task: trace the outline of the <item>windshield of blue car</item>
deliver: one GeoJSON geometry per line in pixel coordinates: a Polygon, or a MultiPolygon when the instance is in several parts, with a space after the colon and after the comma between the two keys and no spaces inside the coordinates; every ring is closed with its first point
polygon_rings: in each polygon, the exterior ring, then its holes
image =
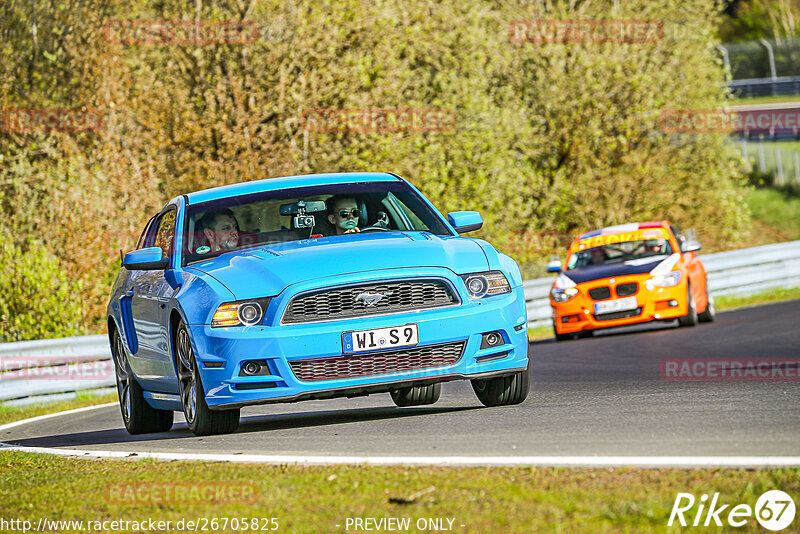
{"type": "Polygon", "coordinates": [[[656,261],[661,257],[667,257],[673,253],[669,241],[663,238],[658,239],[636,240],[607,244],[573,252],[568,259],[567,270],[577,269],[589,266],[622,263],[634,264],[639,262],[646,263],[656,261]]]}
{"type": "Polygon", "coordinates": [[[438,235],[453,235],[437,213],[413,190],[404,182],[364,182],[288,189],[243,195],[189,205],[185,223],[184,264],[205,260],[226,252],[266,245],[343,234],[329,219],[330,214],[335,221],[334,212],[349,219],[350,232],[338,237],[345,239],[362,232],[427,232],[438,235]]]}

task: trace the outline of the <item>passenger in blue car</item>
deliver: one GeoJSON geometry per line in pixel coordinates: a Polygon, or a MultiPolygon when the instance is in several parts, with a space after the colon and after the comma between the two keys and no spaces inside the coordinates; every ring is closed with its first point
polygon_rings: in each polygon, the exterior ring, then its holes
{"type": "Polygon", "coordinates": [[[336,235],[339,235],[360,232],[358,224],[361,212],[357,206],[357,202],[355,198],[351,197],[342,197],[334,196],[327,200],[326,203],[328,210],[328,220],[335,228],[336,235]]]}
{"type": "Polygon", "coordinates": [[[239,243],[239,225],[237,220],[233,213],[229,208],[219,210],[207,213],[203,216],[200,222],[201,227],[210,247],[212,252],[216,252],[224,250],[231,250],[237,247],[239,243]]]}

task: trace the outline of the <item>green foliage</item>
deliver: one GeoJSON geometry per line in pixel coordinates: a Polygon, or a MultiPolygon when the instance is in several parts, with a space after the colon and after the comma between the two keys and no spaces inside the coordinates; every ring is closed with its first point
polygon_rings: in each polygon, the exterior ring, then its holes
{"type": "Polygon", "coordinates": [[[24,235],[36,236],[56,255],[70,278],[85,283],[87,327],[102,329],[104,305],[120,245],[129,249],[150,214],[174,195],[222,184],[289,174],[362,170],[390,170],[409,178],[442,210],[478,209],[487,222],[479,234],[524,263],[542,260],[527,237],[543,231],[569,233],[634,220],[667,218],[723,245],[736,242],[748,224],[737,155],[723,135],[666,136],[659,129],[659,113],[665,109],[715,109],[725,101],[721,60],[714,49],[718,7],[714,0],[553,3],[411,0],[404,2],[348,0],[231,2],[219,1],[106,2],[96,11],[91,0],[60,0],[52,4],[35,3],[38,38],[33,49],[33,20],[28,3],[12,2],[2,7],[0,80],[0,108],[38,107],[97,108],[105,114],[100,132],[0,132],[0,204],[4,218],[24,235]],[[258,24],[262,38],[248,45],[136,45],[107,43],[102,34],[106,20],[194,20],[248,20],[258,24]],[[649,43],[513,43],[508,36],[510,21],[531,18],[663,20],[665,38],[649,43]],[[439,108],[455,112],[454,127],[437,132],[311,132],[302,127],[302,111],[315,108],[439,108]]]}
{"type": "Polygon", "coordinates": [[[737,2],[731,13],[723,18],[720,25],[719,35],[723,42],[731,42],[746,41],[764,38],[786,38],[800,35],[800,0],[743,0],[737,2]]]}
{"type": "Polygon", "coordinates": [[[69,282],[56,257],[40,244],[30,240],[22,246],[17,246],[8,231],[0,231],[0,342],[62,337],[80,334],[82,321],[82,284],[69,282]]]}

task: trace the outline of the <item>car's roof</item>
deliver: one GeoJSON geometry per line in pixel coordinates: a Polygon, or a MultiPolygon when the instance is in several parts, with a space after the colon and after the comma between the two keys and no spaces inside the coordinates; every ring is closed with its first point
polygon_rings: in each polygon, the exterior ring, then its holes
{"type": "Polygon", "coordinates": [[[272,178],[238,183],[193,192],[186,195],[189,204],[193,204],[235,196],[283,189],[323,185],[330,185],[363,182],[388,182],[402,180],[398,176],[387,172],[352,172],[348,173],[336,173],[314,174],[272,178]]]}
{"type": "Polygon", "coordinates": [[[584,233],[579,236],[579,240],[585,239],[602,235],[614,235],[619,233],[632,232],[639,230],[650,228],[661,228],[670,226],[668,221],[649,221],[645,222],[631,223],[607,227],[584,233]]]}

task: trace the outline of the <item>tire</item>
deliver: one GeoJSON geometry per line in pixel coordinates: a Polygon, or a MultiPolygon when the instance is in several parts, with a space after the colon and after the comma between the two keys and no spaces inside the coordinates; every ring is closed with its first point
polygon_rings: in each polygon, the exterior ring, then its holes
{"type": "Polygon", "coordinates": [[[529,369],[511,375],[492,378],[471,380],[473,388],[476,395],[482,404],[487,407],[502,406],[518,404],[524,401],[528,395],[530,380],[530,370],[529,369]]]}
{"type": "Polygon", "coordinates": [[[687,283],[687,299],[689,310],[687,315],[678,318],[679,325],[682,327],[692,327],[698,325],[698,316],[694,299],[691,292],[691,286],[687,283]]]}
{"type": "Polygon", "coordinates": [[[196,436],[236,432],[239,424],[240,409],[214,411],[209,408],[206,402],[200,374],[198,370],[189,333],[184,321],[180,321],[174,337],[174,345],[181,400],[185,417],[189,428],[196,436]]]}
{"type": "Polygon", "coordinates": [[[707,303],[706,309],[702,313],[698,314],[698,318],[699,322],[714,322],[716,315],[716,313],[713,296],[707,294],[706,293],[707,303]]]}
{"type": "Polygon", "coordinates": [[[390,394],[393,401],[398,407],[403,407],[427,405],[434,404],[439,400],[441,391],[441,383],[437,383],[425,386],[416,386],[392,390],[390,394]]]}
{"type": "Polygon", "coordinates": [[[130,434],[138,434],[162,432],[169,431],[173,424],[174,413],[170,410],[155,409],[148,404],[143,395],[143,390],[133,374],[131,370],[120,332],[115,330],[112,337],[113,341],[112,353],[115,369],[116,382],[122,418],[126,429],[130,434]]]}

